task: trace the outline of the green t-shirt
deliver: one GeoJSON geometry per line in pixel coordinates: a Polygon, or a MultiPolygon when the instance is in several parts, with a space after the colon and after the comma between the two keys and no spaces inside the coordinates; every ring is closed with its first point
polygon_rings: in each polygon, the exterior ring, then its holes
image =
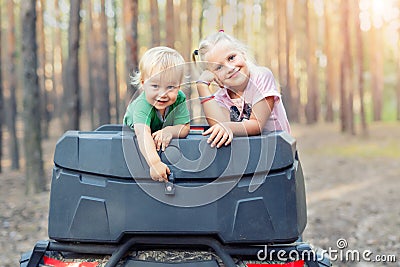
{"type": "Polygon", "coordinates": [[[135,123],[141,123],[149,126],[152,132],[157,131],[167,126],[170,126],[182,124],[186,124],[190,122],[190,115],[186,105],[186,99],[185,95],[182,91],[178,91],[177,99],[172,105],[167,108],[167,112],[164,121],[161,117],[154,106],[150,105],[147,101],[145,97],[145,93],[143,91],[139,96],[139,97],[129,104],[123,119],[123,123],[133,129],[135,123]]]}

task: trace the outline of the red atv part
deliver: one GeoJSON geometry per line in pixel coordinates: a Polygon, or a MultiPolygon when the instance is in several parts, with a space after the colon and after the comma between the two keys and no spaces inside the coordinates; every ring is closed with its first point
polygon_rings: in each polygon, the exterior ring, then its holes
{"type": "Polygon", "coordinates": [[[44,263],[44,265],[48,266],[59,267],[96,267],[100,264],[96,262],[65,262],[61,261],[51,258],[45,256],[43,257],[44,263]]]}

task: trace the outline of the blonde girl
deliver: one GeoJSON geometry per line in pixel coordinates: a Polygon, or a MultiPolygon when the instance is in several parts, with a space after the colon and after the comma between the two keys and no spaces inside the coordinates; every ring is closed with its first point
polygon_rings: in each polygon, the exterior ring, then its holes
{"type": "Polygon", "coordinates": [[[230,144],[234,136],[258,135],[265,131],[271,131],[282,130],[290,133],[290,128],[284,107],[273,74],[268,68],[256,65],[251,59],[245,45],[236,39],[222,31],[220,31],[209,36],[200,42],[199,48],[193,52],[193,59],[199,58],[197,63],[200,62],[203,70],[199,78],[196,82],[199,95],[207,120],[211,127],[202,134],[210,135],[207,141],[213,146],[219,147],[230,144]],[[212,84],[217,84],[220,88],[217,92],[213,93],[212,84]]]}

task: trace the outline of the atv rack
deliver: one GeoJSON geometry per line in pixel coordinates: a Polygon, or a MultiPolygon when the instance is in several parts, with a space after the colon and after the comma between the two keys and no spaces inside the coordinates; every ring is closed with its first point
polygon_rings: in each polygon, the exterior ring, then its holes
{"type": "MultiPolygon", "coordinates": [[[[290,244],[274,244],[266,246],[258,246],[256,245],[246,246],[224,245],[213,237],[183,236],[167,236],[163,237],[157,236],[139,236],[137,237],[131,237],[121,244],[117,245],[112,244],[100,244],[61,242],[49,240],[37,242],[32,252],[23,255],[20,262],[22,267],[37,267],[43,259],[47,252],[55,251],[56,252],[68,252],[84,254],[107,255],[111,255],[105,267],[115,267],[120,261],[129,251],[143,249],[151,249],[167,247],[172,247],[177,248],[181,247],[202,250],[207,250],[211,249],[221,260],[226,267],[237,267],[232,257],[236,255],[245,256],[255,259],[259,252],[265,248],[268,256],[281,250],[280,258],[291,254],[296,250],[296,255],[312,255],[314,256],[303,259],[308,267],[320,267],[331,266],[329,260],[322,249],[318,249],[314,251],[310,244],[303,242],[297,242],[290,244]]],[[[184,262],[180,263],[174,263],[174,265],[182,267],[189,266],[184,262]]],[[[140,266],[155,266],[150,263],[142,262],[140,266]]],[[[216,262],[206,266],[219,266],[216,262]]],[[[161,262],[156,266],[163,266],[161,262]]],[[[165,266],[171,266],[166,263],[165,266]]]]}

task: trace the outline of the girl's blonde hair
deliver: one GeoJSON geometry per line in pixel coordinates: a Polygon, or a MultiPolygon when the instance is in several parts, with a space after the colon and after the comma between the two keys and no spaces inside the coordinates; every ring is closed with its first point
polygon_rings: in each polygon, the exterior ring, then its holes
{"type": "Polygon", "coordinates": [[[179,68],[176,68],[177,74],[181,75],[181,80],[183,79],[184,69],[183,67],[185,63],[185,61],[179,52],[171,48],[163,46],[159,46],[150,49],[145,52],[141,59],[139,63],[139,69],[131,78],[131,84],[134,86],[141,87],[141,83],[146,79],[154,75],[162,72],[168,69],[179,66],[179,68]]]}
{"type": "Polygon", "coordinates": [[[199,44],[199,48],[193,51],[192,58],[196,63],[196,56],[198,56],[201,61],[205,61],[205,57],[208,52],[217,44],[222,41],[227,41],[232,44],[235,49],[242,53],[247,61],[252,64],[256,64],[254,58],[250,55],[249,48],[243,43],[237,39],[228,34],[221,30],[220,31],[212,34],[203,39],[199,44]]]}

